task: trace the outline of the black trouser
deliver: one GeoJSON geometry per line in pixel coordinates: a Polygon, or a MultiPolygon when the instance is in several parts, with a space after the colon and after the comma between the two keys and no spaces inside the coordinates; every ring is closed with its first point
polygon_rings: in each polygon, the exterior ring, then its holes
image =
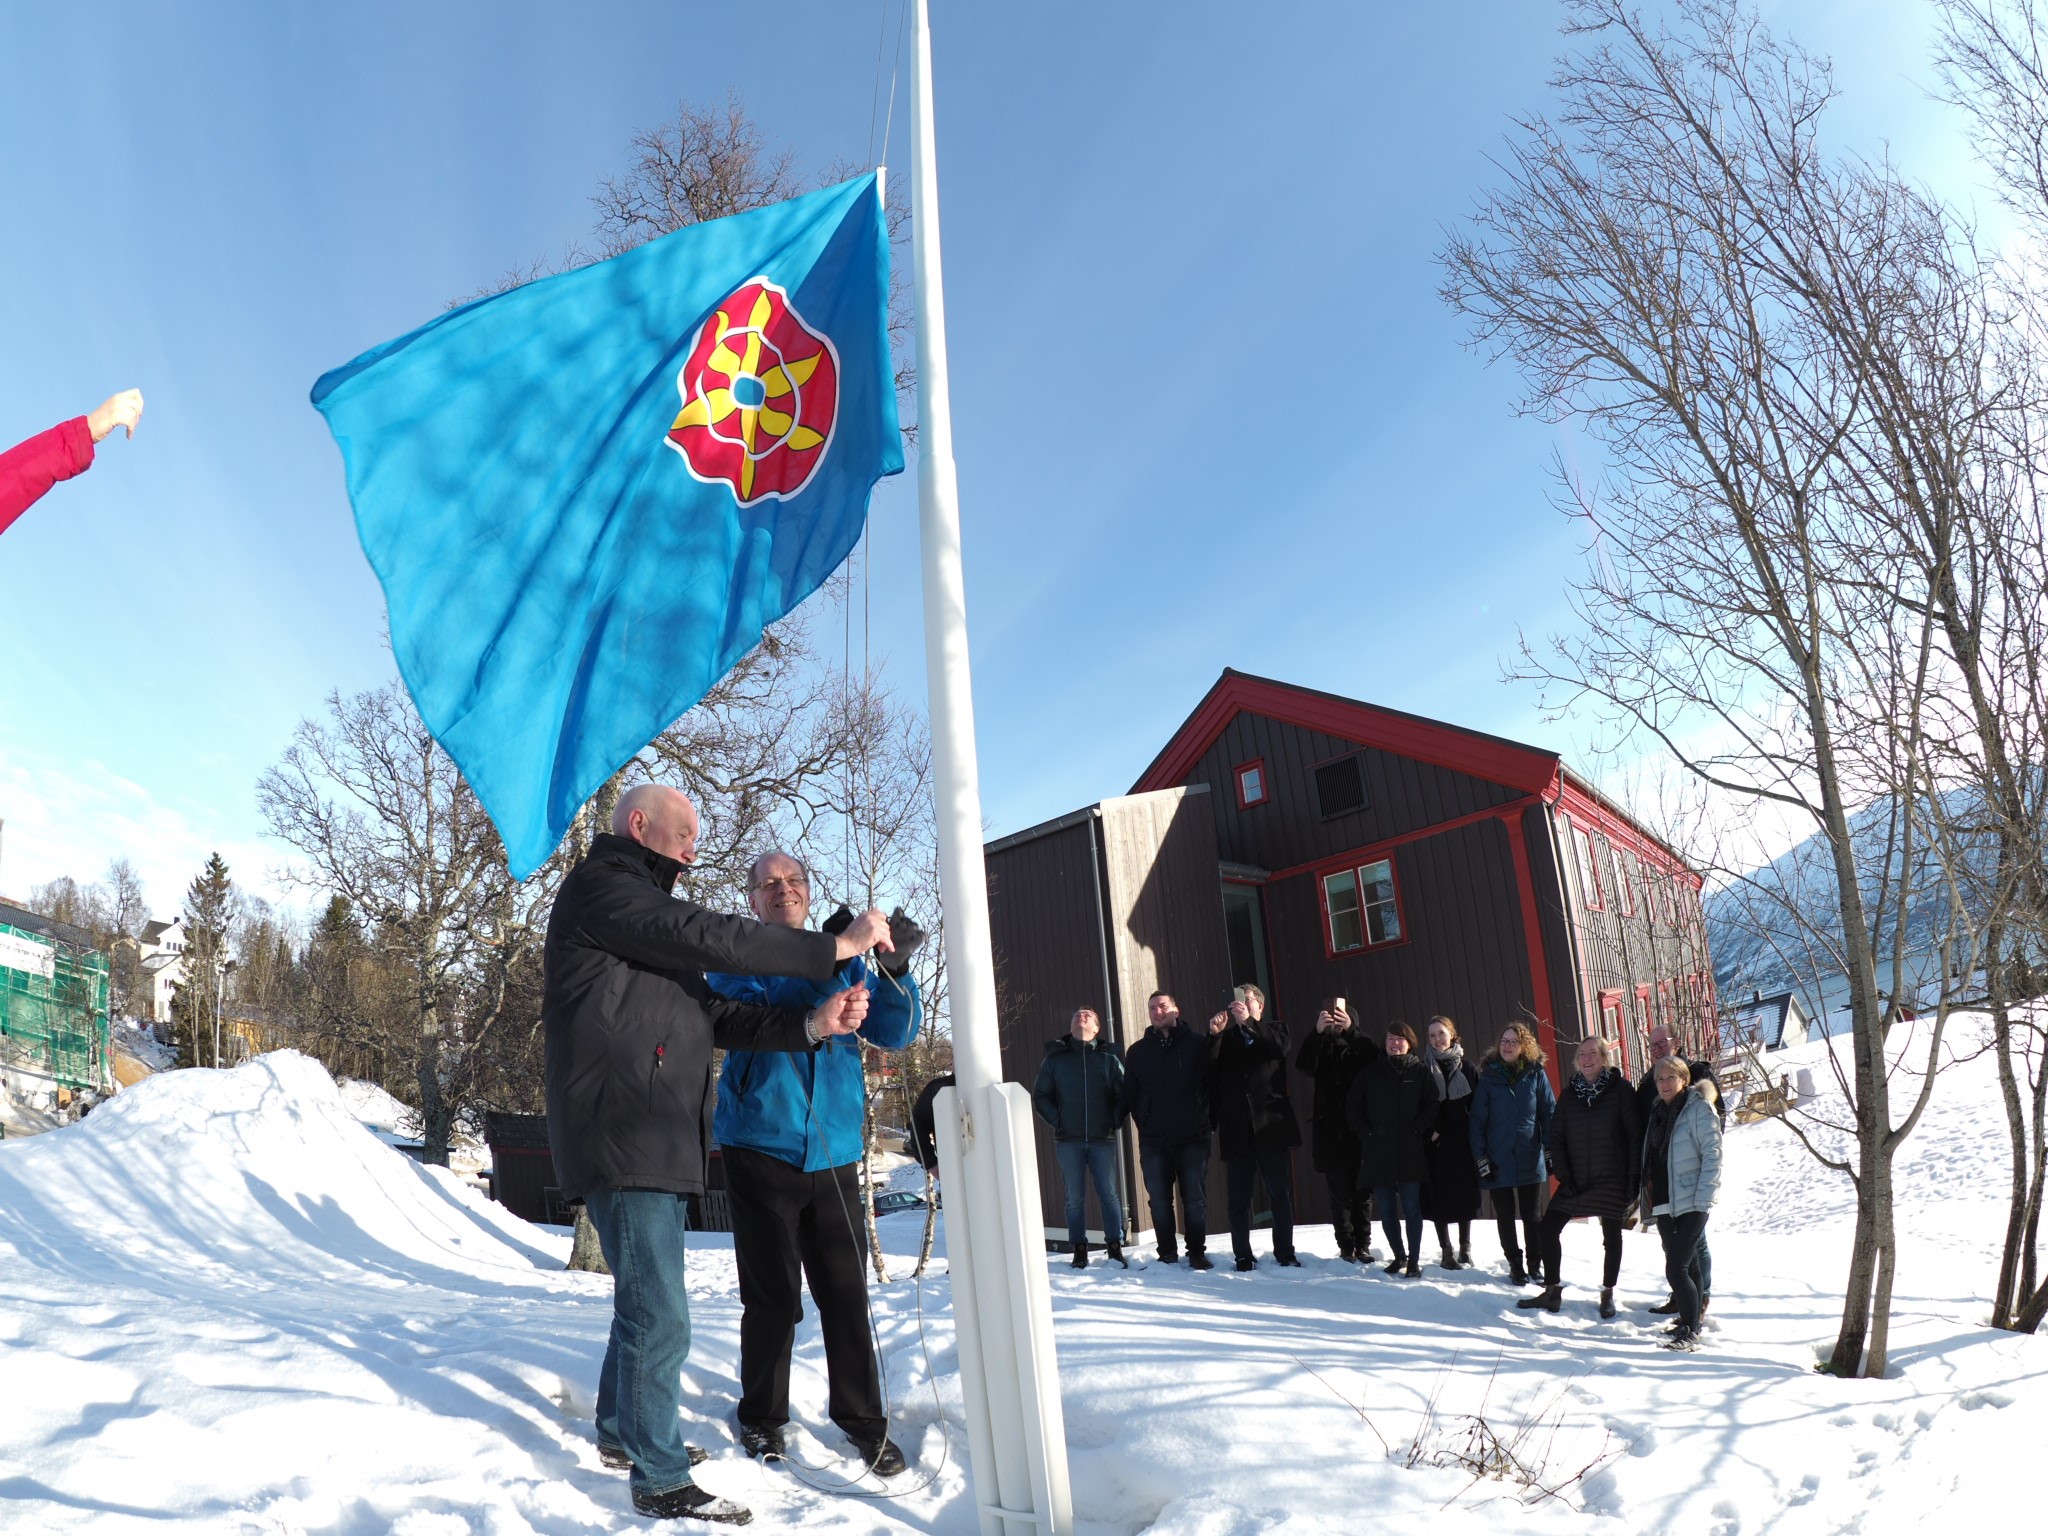
{"type": "Polygon", "coordinates": [[[1209,1137],[1156,1145],[1143,1140],[1141,1132],[1140,1164],[1150,1206],[1159,1255],[1167,1261],[1178,1257],[1173,1191],[1177,1182],[1185,1216],[1185,1238],[1189,1253],[1204,1253],[1206,1238],[1206,1181],[1210,1146],[1209,1137]]]}
{"type": "Polygon", "coordinates": [[[1451,1222],[1439,1219],[1433,1222],[1442,1250],[1447,1254],[1469,1253],[1471,1224],[1469,1219],[1457,1221],[1458,1241],[1454,1248],[1450,1232],[1451,1222]]]}
{"type": "Polygon", "coordinates": [[[1332,1208],[1334,1234],[1340,1253],[1367,1254],[1371,1247],[1371,1189],[1361,1186],[1358,1178],[1357,1159],[1353,1157],[1325,1170],[1324,1177],[1332,1208]]]}
{"type": "Polygon", "coordinates": [[[1694,1212],[1678,1216],[1660,1215],[1656,1220],[1666,1259],[1666,1272],[1680,1323],[1687,1329],[1696,1331],[1699,1327],[1702,1272],[1701,1243],[1707,1218],[1707,1212],[1694,1212]]]}
{"type": "Polygon", "coordinates": [[[1520,1256],[1526,1251],[1528,1264],[1533,1268],[1537,1264],[1540,1251],[1538,1244],[1537,1214],[1542,1188],[1541,1181],[1522,1185],[1495,1188],[1491,1192],[1503,1255],[1512,1259],[1520,1256]],[[1518,1245],[1514,1222],[1519,1211],[1524,1241],[1518,1245]]]}
{"type": "Polygon", "coordinates": [[[1234,1256],[1241,1260],[1253,1257],[1250,1233],[1255,1174],[1263,1177],[1271,1202],[1273,1256],[1280,1261],[1294,1258],[1291,1150],[1287,1147],[1255,1144],[1251,1150],[1226,1159],[1227,1195],[1234,1256]]]}
{"type": "MultiPolygon", "coordinates": [[[[1569,1211],[1554,1207],[1542,1217],[1537,1236],[1545,1284],[1558,1286],[1561,1264],[1561,1233],[1573,1218],[1569,1211]]],[[[1602,1287],[1611,1290],[1618,1282],[1622,1258],[1623,1230],[1621,1217],[1599,1217],[1604,1248],[1602,1287]]],[[[1532,1264],[1537,1256],[1532,1254],[1532,1264]]]]}
{"type": "Polygon", "coordinates": [[[870,1442],[888,1430],[877,1359],[868,1317],[866,1268],[867,1250],[856,1163],[810,1173],[770,1155],[741,1147],[723,1147],[741,1302],[739,1422],[746,1427],[777,1428],[787,1423],[791,1357],[805,1280],[817,1308],[826,1356],[829,1418],[854,1439],[870,1442]]]}

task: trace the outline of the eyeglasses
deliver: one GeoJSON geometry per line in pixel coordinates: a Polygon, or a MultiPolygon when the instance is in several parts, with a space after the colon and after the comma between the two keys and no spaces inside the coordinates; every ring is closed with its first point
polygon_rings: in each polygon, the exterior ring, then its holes
{"type": "Polygon", "coordinates": [[[781,887],[787,887],[794,890],[808,890],[808,881],[803,877],[772,877],[758,883],[754,888],[758,891],[766,892],[781,887]]]}

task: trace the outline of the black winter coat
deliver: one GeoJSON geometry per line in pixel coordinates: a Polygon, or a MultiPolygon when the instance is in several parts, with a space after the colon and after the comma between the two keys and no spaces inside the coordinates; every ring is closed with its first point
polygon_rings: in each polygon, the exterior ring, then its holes
{"type": "Polygon", "coordinates": [[[1644,1129],[1636,1095],[1618,1069],[1610,1068],[1601,1076],[1604,1085],[1590,1107],[1579,1095],[1576,1078],[1568,1080],[1553,1115],[1548,1146],[1549,1172],[1558,1182],[1549,1207],[1575,1216],[1622,1218],[1638,1193],[1644,1129]]]}
{"type": "MultiPolygon", "coordinates": [[[[1470,1093],[1458,1098],[1443,1097],[1426,1146],[1428,1170],[1423,1203],[1424,1215],[1434,1221],[1467,1221],[1477,1216],[1481,1194],[1476,1163],[1470,1148],[1469,1131],[1472,1097],[1470,1093]]],[[[1469,1086],[1476,1086],[1477,1070],[1468,1059],[1460,1063],[1459,1074],[1469,1086]]],[[[1431,1066],[1430,1073],[1440,1088],[1444,1088],[1442,1077],[1431,1066]]]]}
{"type": "Polygon", "coordinates": [[[1441,1096],[1435,1077],[1413,1052],[1396,1057],[1383,1054],[1360,1070],[1347,1102],[1348,1119],[1361,1144],[1360,1184],[1378,1189],[1428,1179],[1427,1137],[1436,1120],[1441,1096]]]}
{"type": "Polygon", "coordinates": [[[1157,1147],[1210,1137],[1209,1095],[1213,1054],[1210,1040],[1182,1019],[1167,1031],[1150,1027],[1127,1049],[1120,1109],[1132,1119],[1144,1141],[1157,1147]]]}
{"type": "Polygon", "coordinates": [[[1221,1155],[1226,1158],[1248,1156],[1258,1147],[1298,1147],[1302,1141],[1298,1120],[1288,1092],[1287,1033],[1285,1026],[1269,1018],[1241,1026],[1232,1021],[1213,1040],[1215,1050],[1212,1080],[1211,1107],[1221,1155]]]}
{"type": "Polygon", "coordinates": [[[1121,1049],[1113,1042],[1100,1037],[1085,1044],[1069,1034],[1049,1040],[1033,1092],[1034,1109],[1052,1127],[1055,1141],[1101,1141],[1113,1137],[1123,1118],[1120,1102],[1125,1069],[1121,1049]]]}
{"type": "Polygon", "coordinates": [[[1381,1056],[1380,1046],[1355,1024],[1340,1032],[1312,1031],[1301,1043],[1294,1066],[1312,1077],[1310,1148],[1315,1168],[1327,1174],[1338,1170],[1355,1177],[1360,1155],[1359,1142],[1346,1114],[1349,1095],[1362,1067],[1381,1056]]]}
{"type": "Polygon", "coordinates": [[[597,1188],[639,1188],[694,1195],[703,1191],[713,1109],[712,1050],[808,1051],[804,1009],[736,1004],[709,991],[704,970],[828,981],[835,971],[836,942],[831,935],[721,915],[669,895],[683,866],[627,838],[603,833],[564,881],[550,919],[544,953],[545,1084],[549,1135],[561,1195],[571,1200],[597,1188]]]}

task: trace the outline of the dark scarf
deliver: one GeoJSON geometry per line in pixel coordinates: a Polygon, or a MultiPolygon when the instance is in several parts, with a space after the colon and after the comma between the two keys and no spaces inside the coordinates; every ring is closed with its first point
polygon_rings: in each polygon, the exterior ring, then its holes
{"type": "Polygon", "coordinates": [[[1619,1071],[1611,1066],[1589,1083],[1582,1075],[1575,1073],[1571,1083],[1572,1090],[1585,1105],[1591,1108],[1619,1071]]]}
{"type": "Polygon", "coordinates": [[[1685,1095],[1681,1094],[1667,1103],[1660,1097],[1652,1106],[1645,1131],[1644,1162],[1653,1205],[1669,1203],[1669,1149],[1673,1128],[1685,1101],[1685,1095]]]}

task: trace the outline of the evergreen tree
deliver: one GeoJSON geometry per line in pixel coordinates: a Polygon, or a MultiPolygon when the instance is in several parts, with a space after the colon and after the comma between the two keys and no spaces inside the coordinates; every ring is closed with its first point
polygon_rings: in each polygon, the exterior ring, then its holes
{"type": "Polygon", "coordinates": [[[225,861],[216,851],[189,887],[183,908],[187,937],[184,959],[184,980],[175,993],[173,1008],[174,1041],[180,1066],[219,1065],[215,1022],[223,999],[229,932],[237,914],[239,899],[225,861]]]}

